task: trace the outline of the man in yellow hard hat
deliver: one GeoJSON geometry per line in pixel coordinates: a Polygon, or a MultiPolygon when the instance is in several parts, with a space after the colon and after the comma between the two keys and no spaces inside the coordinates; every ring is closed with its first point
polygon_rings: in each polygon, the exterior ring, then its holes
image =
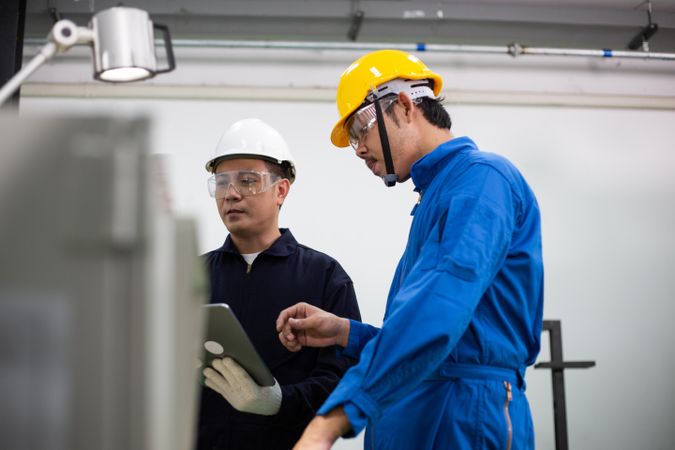
{"type": "Polygon", "coordinates": [[[350,369],[307,428],[295,449],[329,449],[338,437],[356,435],[366,426],[366,449],[533,449],[534,437],[524,381],[525,368],[534,362],[539,351],[543,304],[543,273],[539,209],[534,195],[520,172],[506,158],[479,150],[470,138],[452,136],[450,117],[437,98],[442,88],[442,77],[428,69],[416,56],[401,51],[385,50],[368,53],[354,62],[341,76],[336,99],[340,118],[330,136],[336,147],[351,145],[370,170],[391,186],[411,178],[420,197],[412,212],[414,216],[407,245],[392,282],[381,329],[332,314],[302,302],[283,311],[277,320],[280,341],[291,351],[334,343],[359,362],[350,369]]]}
{"type": "Polygon", "coordinates": [[[275,383],[270,386],[259,386],[233,358],[217,358],[203,372],[206,387],[201,392],[197,450],[249,450],[290,449],[350,364],[348,359],[337,354],[334,348],[308,348],[298,353],[291,353],[279,343],[274,322],[280,312],[301,299],[336,314],[360,320],[360,314],[351,279],[336,260],[325,254],[298,243],[289,229],[279,229],[279,214],[296,176],[295,162],[286,142],[278,131],[260,119],[250,118],[233,123],[223,134],[206,166],[209,190],[222,221],[229,233],[223,245],[204,256],[211,284],[210,303],[228,303],[273,376],[275,383]]]}

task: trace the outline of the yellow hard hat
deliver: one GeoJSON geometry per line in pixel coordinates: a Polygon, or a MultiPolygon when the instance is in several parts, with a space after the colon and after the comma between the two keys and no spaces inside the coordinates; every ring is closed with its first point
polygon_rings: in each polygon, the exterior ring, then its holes
{"type": "Polygon", "coordinates": [[[397,50],[379,50],[367,54],[354,61],[343,73],[340,78],[337,90],[336,101],[340,118],[333,128],[331,135],[331,140],[333,144],[339,147],[349,146],[348,131],[344,129],[345,120],[359,108],[373,88],[377,88],[381,84],[398,78],[410,80],[429,79],[433,81],[433,89],[434,95],[438,96],[441,91],[443,81],[441,76],[431,70],[416,56],[406,52],[397,50]]]}

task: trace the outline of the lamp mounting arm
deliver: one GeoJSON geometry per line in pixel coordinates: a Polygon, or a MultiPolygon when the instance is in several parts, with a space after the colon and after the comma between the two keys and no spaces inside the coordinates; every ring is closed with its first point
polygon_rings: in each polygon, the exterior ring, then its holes
{"type": "Polygon", "coordinates": [[[56,44],[57,46],[57,53],[64,53],[76,44],[88,44],[93,42],[94,36],[93,30],[86,27],[78,27],[76,24],[69,20],[64,19],[55,23],[48,36],[48,40],[56,44]]]}
{"type": "Polygon", "coordinates": [[[0,89],[0,105],[4,104],[28,77],[33,73],[43,64],[49,60],[56,54],[65,52],[78,43],[90,43],[94,40],[94,35],[91,29],[84,27],[79,27],[70,20],[60,20],[54,24],[47,38],[48,42],[41,48],[35,56],[0,89]]]}

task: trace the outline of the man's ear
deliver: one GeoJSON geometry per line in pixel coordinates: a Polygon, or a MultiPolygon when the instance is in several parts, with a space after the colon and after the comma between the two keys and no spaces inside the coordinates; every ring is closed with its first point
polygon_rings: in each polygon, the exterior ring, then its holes
{"type": "Polygon", "coordinates": [[[278,206],[282,205],[285,199],[290,191],[290,181],[285,178],[280,180],[276,184],[276,196],[278,206]]]}
{"type": "Polygon", "coordinates": [[[404,92],[400,92],[398,95],[398,100],[400,104],[404,109],[405,119],[408,123],[412,122],[414,113],[416,112],[416,105],[408,94],[404,92]]]}

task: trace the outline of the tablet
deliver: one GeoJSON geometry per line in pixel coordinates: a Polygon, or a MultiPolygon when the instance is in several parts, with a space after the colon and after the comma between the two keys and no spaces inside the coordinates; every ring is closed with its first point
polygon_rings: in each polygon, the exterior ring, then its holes
{"type": "Polygon", "coordinates": [[[275,379],[258,353],[241,325],[229,306],[224,303],[204,305],[206,330],[203,342],[204,354],[203,363],[209,367],[214,359],[229,356],[244,368],[259,386],[271,386],[275,384],[275,379]]]}

